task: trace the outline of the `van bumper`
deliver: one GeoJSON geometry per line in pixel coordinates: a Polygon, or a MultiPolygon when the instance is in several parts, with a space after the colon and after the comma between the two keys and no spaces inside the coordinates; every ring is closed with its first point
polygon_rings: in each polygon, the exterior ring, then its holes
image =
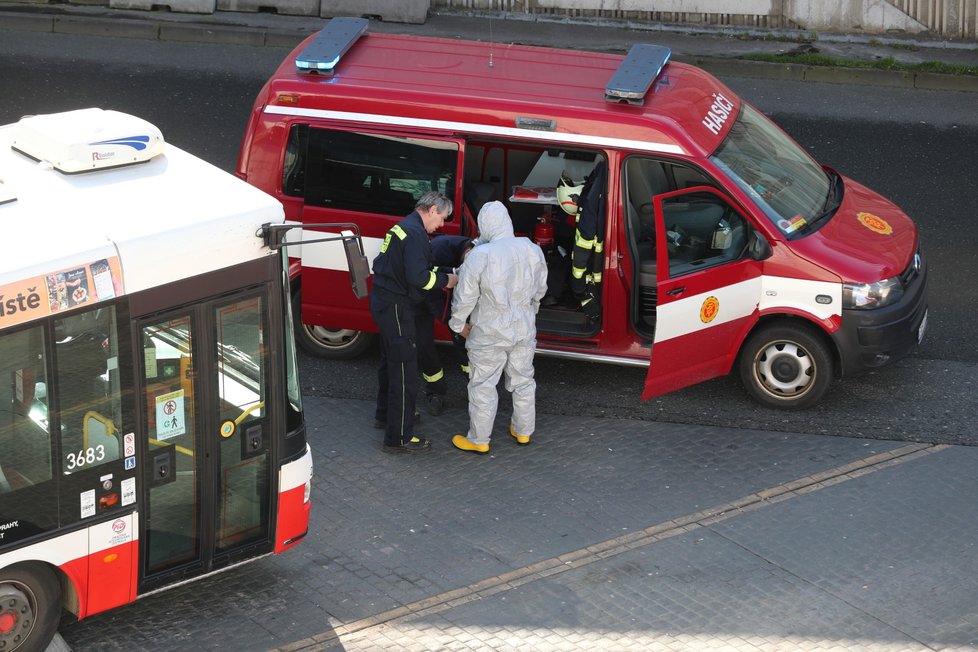
{"type": "Polygon", "coordinates": [[[927,265],[923,264],[919,272],[906,288],[902,300],[895,305],[873,310],[843,310],[840,329],[833,335],[841,357],[841,375],[850,375],[885,366],[909,355],[917,346],[924,336],[927,318],[927,265]]]}

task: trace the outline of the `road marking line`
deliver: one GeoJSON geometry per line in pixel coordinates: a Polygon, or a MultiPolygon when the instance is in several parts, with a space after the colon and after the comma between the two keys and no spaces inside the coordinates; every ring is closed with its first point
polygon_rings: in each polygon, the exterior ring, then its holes
{"type": "Polygon", "coordinates": [[[344,637],[350,640],[364,637],[372,630],[384,629],[397,620],[434,614],[497,594],[557,574],[578,569],[595,562],[724,521],[730,518],[908,462],[947,449],[948,445],[915,444],[904,446],[743,496],[730,502],[685,515],[526,566],[374,615],[338,626],[329,631],[277,648],[278,652],[317,651],[335,645],[344,637]]]}

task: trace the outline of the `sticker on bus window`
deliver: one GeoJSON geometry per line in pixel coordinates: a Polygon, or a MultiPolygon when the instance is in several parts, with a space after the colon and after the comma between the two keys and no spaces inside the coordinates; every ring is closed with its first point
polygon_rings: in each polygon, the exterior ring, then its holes
{"type": "Polygon", "coordinates": [[[166,440],[186,433],[184,405],[184,389],[155,397],[156,413],[156,435],[158,440],[166,440]]]}
{"type": "Polygon", "coordinates": [[[135,490],[136,482],[134,477],[124,479],[121,484],[121,495],[122,493],[121,502],[122,506],[134,504],[136,499],[136,494],[135,490]]]}
{"type": "Polygon", "coordinates": [[[85,491],[80,494],[80,514],[81,518],[86,518],[95,515],[96,511],[95,493],[94,489],[92,490],[85,491]]]}
{"type": "Polygon", "coordinates": [[[5,327],[40,318],[79,306],[86,305],[123,294],[122,273],[118,257],[112,256],[98,260],[86,265],[50,271],[42,275],[25,278],[17,282],[0,285],[0,327],[5,327]]]}

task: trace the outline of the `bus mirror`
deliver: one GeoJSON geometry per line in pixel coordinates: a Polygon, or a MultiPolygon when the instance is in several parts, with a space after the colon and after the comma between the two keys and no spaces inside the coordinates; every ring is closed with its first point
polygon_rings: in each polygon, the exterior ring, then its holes
{"type": "Polygon", "coordinates": [[[273,224],[265,223],[257,234],[270,249],[277,250],[293,245],[308,245],[342,240],[344,250],[351,278],[352,288],[357,298],[361,299],[367,296],[367,279],[370,274],[369,262],[364,254],[358,225],[351,223],[337,223],[273,224]],[[292,228],[314,229],[327,228],[333,229],[346,228],[340,234],[327,233],[320,237],[287,242],[285,235],[292,228]]]}
{"type": "Polygon", "coordinates": [[[751,231],[748,243],[748,254],[750,258],[756,261],[763,261],[773,255],[773,250],[770,244],[763,235],[756,231],[751,231]]]}
{"type": "Polygon", "coordinates": [[[366,257],[361,250],[359,243],[359,238],[352,236],[343,238],[343,244],[350,273],[353,291],[357,298],[361,299],[367,296],[367,279],[370,273],[369,263],[366,257]]]}

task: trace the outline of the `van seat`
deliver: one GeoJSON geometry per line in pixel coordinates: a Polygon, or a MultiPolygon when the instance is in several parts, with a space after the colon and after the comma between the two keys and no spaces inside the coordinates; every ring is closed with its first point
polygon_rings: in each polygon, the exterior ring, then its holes
{"type": "Polygon", "coordinates": [[[638,209],[631,201],[627,205],[629,229],[635,242],[638,258],[639,271],[643,274],[651,274],[654,280],[656,263],[655,251],[653,203],[649,202],[643,203],[638,209]]]}
{"type": "Polygon", "coordinates": [[[488,182],[476,181],[468,181],[464,183],[463,194],[463,200],[468,206],[473,218],[477,218],[479,212],[484,204],[490,201],[497,200],[497,189],[496,185],[488,182]]]}

